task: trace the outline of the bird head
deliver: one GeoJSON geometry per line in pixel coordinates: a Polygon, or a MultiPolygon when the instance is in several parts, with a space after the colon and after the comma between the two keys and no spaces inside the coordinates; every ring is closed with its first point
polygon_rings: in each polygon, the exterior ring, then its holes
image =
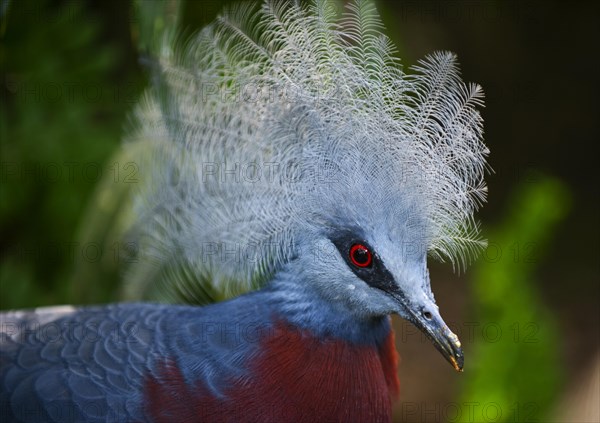
{"type": "MultiPolygon", "coordinates": [[[[176,299],[198,303],[197,294],[217,291],[229,296],[267,284],[293,261],[301,275],[294,279],[316,289],[333,304],[342,306],[361,319],[396,313],[422,329],[457,370],[462,368],[461,344],[440,317],[430,286],[427,257],[448,260],[461,268],[481,245],[473,213],[485,199],[484,173],[488,151],[482,141],[482,121],[478,109],[483,103],[480,86],[462,83],[454,53],[434,53],[404,73],[389,39],[381,31],[382,26],[373,3],[356,1],[340,17],[334,2],[322,1],[306,4],[266,1],[258,12],[243,8],[227,12],[182,47],[166,41],[156,67],[156,82],[139,108],[137,138],[143,142],[149,172],[138,197],[138,223],[154,262],[169,270],[167,277],[161,274],[163,290],[175,294],[176,299]]],[[[147,268],[139,267],[140,280],[148,280],[147,268]]]]}
{"type": "Polygon", "coordinates": [[[397,191],[398,180],[389,186],[387,177],[393,178],[393,167],[379,171],[378,177],[374,179],[368,172],[369,166],[359,166],[338,180],[330,168],[327,182],[323,181],[328,195],[320,198],[318,207],[314,210],[312,223],[298,236],[296,262],[301,274],[297,283],[311,285],[328,303],[336,305],[361,320],[396,314],[410,322],[423,331],[435,346],[457,371],[463,371],[463,354],[459,340],[442,319],[431,288],[427,262],[430,226],[427,220],[426,208],[416,195],[418,188],[414,186],[397,191]]]}

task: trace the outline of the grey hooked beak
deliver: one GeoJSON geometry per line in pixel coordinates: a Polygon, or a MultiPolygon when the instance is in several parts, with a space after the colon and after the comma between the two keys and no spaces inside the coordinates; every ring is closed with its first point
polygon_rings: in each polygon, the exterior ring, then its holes
{"type": "Polygon", "coordinates": [[[405,308],[409,315],[409,320],[419,329],[424,332],[436,348],[453,367],[457,372],[462,372],[464,363],[464,354],[458,336],[451,331],[441,317],[434,303],[422,306],[412,306],[405,301],[402,297],[392,294],[405,308]]]}
{"type": "Polygon", "coordinates": [[[410,310],[413,317],[413,324],[426,334],[436,348],[453,367],[457,371],[462,372],[464,363],[464,354],[458,336],[452,332],[442,319],[438,312],[433,310],[424,309],[416,313],[410,310]]]}

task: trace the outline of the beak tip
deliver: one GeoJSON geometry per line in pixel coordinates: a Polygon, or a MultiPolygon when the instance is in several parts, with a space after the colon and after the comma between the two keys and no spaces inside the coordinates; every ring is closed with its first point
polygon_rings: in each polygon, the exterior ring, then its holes
{"type": "Polygon", "coordinates": [[[454,368],[457,372],[461,373],[464,371],[463,368],[464,363],[462,355],[457,357],[451,356],[450,355],[449,359],[454,368]]]}

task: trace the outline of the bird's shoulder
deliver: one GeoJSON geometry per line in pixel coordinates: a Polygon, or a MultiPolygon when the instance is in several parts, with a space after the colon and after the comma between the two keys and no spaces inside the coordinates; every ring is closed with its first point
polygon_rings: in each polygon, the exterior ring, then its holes
{"type": "Polygon", "coordinates": [[[165,306],[136,304],[125,304],[94,307],[55,307],[5,313],[0,314],[0,380],[2,392],[3,411],[20,421],[109,420],[127,420],[137,416],[135,396],[142,386],[143,377],[149,366],[149,352],[155,342],[157,323],[165,306]]]}
{"type": "Polygon", "coordinates": [[[2,409],[3,414],[20,421],[62,421],[66,420],[107,421],[145,420],[143,402],[147,381],[159,378],[165,363],[172,363],[184,372],[186,382],[200,378],[217,391],[221,382],[231,375],[240,373],[247,352],[256,347],[261,331],[268,330],[269,314],[261,303],[241,296],[229,302],[213,304],[205,307],[143,303],[131,303],[86,307],[52,307],[12,312],[0,313],[0,378],[2,409]]]}

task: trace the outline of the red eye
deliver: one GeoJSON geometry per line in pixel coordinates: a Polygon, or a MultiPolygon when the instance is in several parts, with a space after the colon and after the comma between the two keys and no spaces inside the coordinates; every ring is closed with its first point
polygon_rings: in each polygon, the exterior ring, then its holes
{"type": "Polygon", "coordinates": [[[354,244],[351,248],[349,253],[350,259],[353,264],[358,267],[364,268],[369,267],[372,263],[372,254],[366,246],[362,244],[354,244]]]}

